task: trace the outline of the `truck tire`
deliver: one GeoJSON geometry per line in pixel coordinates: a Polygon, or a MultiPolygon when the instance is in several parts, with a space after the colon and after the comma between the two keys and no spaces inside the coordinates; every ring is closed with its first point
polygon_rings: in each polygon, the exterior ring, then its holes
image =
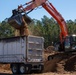
{"type": "Polygon", "coordinates": [[[11,68],[13,74],[18,74],[19,72],[18,65],[17,64],[13,64],[12,63],[11,68]]]}
{"type": "Polygon", "coordinates": [[[25,64],[21,64],[19,67],[19,70],[20,74],[24,74],[27,73],[26,70],[25,64]]]}
{"type": "Polygon", "coordinates": [[[43,69],[44,69],[44,65],[39,65],[39,68],[38,73],[42,73],[43,69]]]}
{"type": "Polygon", "coordinates": [[[25,64],[27,65],[23,64],[21,64],[19,67],[19,73],[22,74],[27,74],[31,72],[32,66],[30,65],[25,64]]]}

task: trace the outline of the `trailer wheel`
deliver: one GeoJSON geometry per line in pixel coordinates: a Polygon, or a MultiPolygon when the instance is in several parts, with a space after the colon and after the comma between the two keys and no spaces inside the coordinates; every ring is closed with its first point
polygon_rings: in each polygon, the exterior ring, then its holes
{"type": "Polygon", "coordinates": [[[39,69],[38,72],[41,73],[42,73],[43,69],[44,69],[44,65],[39,65],[39,69]]]}
{"type": "Polygon", "coordinates": [[[20,74],[24,74],[28,73],[29,67],[24,64],[21,64],[19,68],[19,70],[20,74]]]}
{"type": "Polygon", "coordinates": [[[19,72],[20,74],[24,74],[31,73],[32,66],[27,64],[25,65],[26,64],[21,64],[19,67],[19,72]]]}
{"type": "Polygon", "coordinates": [[[14,74],[18,74],[19,73],[18,66],[17,64],[12,64],[11,68],[13,73],[14,74]]]}

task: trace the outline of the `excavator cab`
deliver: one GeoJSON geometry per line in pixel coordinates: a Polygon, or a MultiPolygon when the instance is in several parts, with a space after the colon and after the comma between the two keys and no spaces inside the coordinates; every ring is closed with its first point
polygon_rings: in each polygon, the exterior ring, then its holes
{"type": "Polygon", "coordinates": [[[70,42],[71,48],[74,52],[75,49],[76,52],[76,35],[74,34],[70,36],[70,42]]]}
{"type": "Polygon", "coordinates": [[[76,51],[76,35],[73,34],[73,35],[68,36],[62,44],[60,42],[56,42],[54,45],[56,51],[59,51],[70,52],[76,51]]]}
{"type": "Polygon", "coordinates": [[[68,52],[76,51],[76,35],[72,34],[73,35],[67,36],[69,37],[65,39],[64,44],[65,51],[68,52]]]}

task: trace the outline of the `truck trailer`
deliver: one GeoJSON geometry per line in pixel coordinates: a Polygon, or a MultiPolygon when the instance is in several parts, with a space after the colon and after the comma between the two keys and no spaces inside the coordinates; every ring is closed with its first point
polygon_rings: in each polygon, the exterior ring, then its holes
{"type": "Polygon", "coordinates": [[[20,36],[8,38],[0,38],[0,63],[3,64],[10,64],[10,67],[13,73],[14,74],[18,74],[19,73],[20,74],[29,73],[33,70],[38,70],[40,73],[43,69],[43,65],[44,67],[43,61],[43,57],[44,51],[43,53],[44,45],[44,41],[43,37],[34,36],[28,35],[30,36],[20,36]]]}

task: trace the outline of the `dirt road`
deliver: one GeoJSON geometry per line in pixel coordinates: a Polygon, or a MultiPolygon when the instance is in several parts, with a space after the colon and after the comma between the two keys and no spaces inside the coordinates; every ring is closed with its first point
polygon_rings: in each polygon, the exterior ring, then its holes
{"type": "MultiPolygon", "coordinates": [[[[47,73],[35,74],[24,74],[27,75],[76,75],[76,72],[70,72],[72,73],[68,72],[62,73],[51,72],[47,72],[47,73]]],[[[0,69],[0,75],[15,75],[13,74],[12,73],[10,70],[6,70],[0,69]]]]}

